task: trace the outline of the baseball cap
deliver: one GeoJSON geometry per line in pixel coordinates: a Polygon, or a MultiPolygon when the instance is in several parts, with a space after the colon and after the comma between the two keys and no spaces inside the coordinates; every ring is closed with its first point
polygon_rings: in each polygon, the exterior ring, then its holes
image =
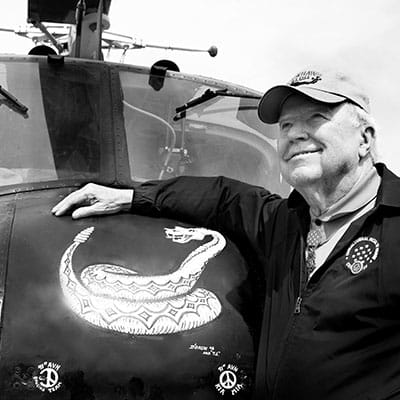
{"type": "Polygon", "coordinates": [[[304,70],[295,75],[286,85],[278,85],[273,87],[266,92],[260,101],[258,108],[258,115],[261,120],[266,123],[271,124],[278,122],[281,110],[283,104],[290,95],[297,93],[303,94],[308,97],[317,101],[327,103],[337,104],[345,101],[349,101],[357,105],[369,113],[370,111],[369,99],[364,90],[352,77],[340,72],[326,70],[320,71],[313,69],[304,70]]]}

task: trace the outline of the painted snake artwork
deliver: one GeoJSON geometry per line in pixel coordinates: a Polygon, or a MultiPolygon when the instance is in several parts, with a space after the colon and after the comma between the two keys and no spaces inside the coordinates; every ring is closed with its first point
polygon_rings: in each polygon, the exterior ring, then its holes
{"type": "Polygon", "coordinates": [[[95,229],[91,226],[78,233],[72,243],[66,250],[61,259],[59,272],[61,287],[69,305],[76,314],[93,325],[107,329],[135,335],[153,335],[170,334],[190,330],[205,324],[217,318],[221,311],[221,305],[215,294],[203,288],[193,289],[208,261],[219,254],[227,244],[225,238],[218,232],[202,228],[192,228],[176,227],[172,229],[165,228],[166,237],[176,243],[186,243],[192,240],[202,240],[207,236],[211,236],[211,240],[199,246],[189,254],[175,271],[169,274],[148,276],[138,274],[134,270],[111,264],[96,264],[87,266],[81,273],[80,280],[75,274],[72,264],[73,254],[79,246],[87,241],[95,229]]]}

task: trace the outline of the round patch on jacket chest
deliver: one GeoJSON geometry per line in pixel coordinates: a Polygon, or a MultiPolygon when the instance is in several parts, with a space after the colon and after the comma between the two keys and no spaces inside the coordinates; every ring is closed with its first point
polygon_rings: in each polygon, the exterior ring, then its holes
{"type": "Polygon", "coordinates": [[[346,263],[346,267],[350,270],[352,274],[357,274],[366,269],[369,264],[376,260],[379,252],[379,245],[378,241],[374,238],[370,237],[360,237],[351,244],[346,253],[345,259],[346,263]]]}

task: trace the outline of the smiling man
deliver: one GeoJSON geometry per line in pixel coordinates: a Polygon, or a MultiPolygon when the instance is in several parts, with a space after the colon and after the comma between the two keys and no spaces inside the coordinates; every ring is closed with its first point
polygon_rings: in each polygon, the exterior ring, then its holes
{"type": "Polygon", "coordinates": [[[369,114],[369,102],[367,97],[361,93],[361,89],[346,76],[338,73],[328,72],[323,75],[315,71],[304,71],[294,77],[288,86],[277,86],[268,91],[260,103],[259,116],[264,122],[271,123],[279,122],[280,129],[279,150],[282,173],[286,180],[302,194],[311,208],[320,213],[347,193],[357,181],[359,177],[372,167],[375,155],[375,124],[369,114]]]}
{"type": "Polygon", "coordinates": [[[72,218],[123,211],[170,217],[219,230],[234,241],[251,266],[263,272],[266,292],[258,355],[254,399],[332,400],[341,399],[400,399],[400,206],[400,180],[383,165],[375,163],[375,124],[370,114],[369,99],[359,85],[345,74],[314,69],[300,72],[287,84],[273,87],[263,97],[259,105],[259,118],[266,123],[279,123],[280,133],[278,146],[282,175],[294,188],[288,199],[282,199],[264,189],[222,177],[214,178],[181,177],[165,181],[152,181],[136,185],[130,190],[121,190],[90,184],[68,196],[52,209],[57,217],[72,209],[72,218]]]}

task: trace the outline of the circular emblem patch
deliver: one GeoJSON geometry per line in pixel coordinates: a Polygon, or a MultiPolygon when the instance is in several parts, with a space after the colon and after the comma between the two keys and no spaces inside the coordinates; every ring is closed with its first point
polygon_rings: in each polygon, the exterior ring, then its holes
{"type": "Polygon", "coordinates": [[[61,365],[57,363],[45,361],[39,365],[38,365],[36,374],[34,374],[33,379],[36,386],[40,391],[52,393],[56,391],[60,388],[62,384],[59,378],[59,372],[61,365]]]}
{"type": "Polygon", "coordinates": [[[248,379],[247,374],[236,365],[234,364],[224,364],[218,367],[218,381],[215,385],[215,388],[220,395],[223,396],[233,397],[239,394],[240,399],[240,394],[244,394],[243,391],[246,392],[248,379]]]}
{"type": "Polygon", "coordinates": [[[378,241],[374,238],[370,237],[360,237],[351,244],[346,253],[345,259],[346,263],[346,267],[350,270],[352,274],[357,274],[366,269],[369,264],[376,260],[379,252],[379,245],[378,241]]]}

